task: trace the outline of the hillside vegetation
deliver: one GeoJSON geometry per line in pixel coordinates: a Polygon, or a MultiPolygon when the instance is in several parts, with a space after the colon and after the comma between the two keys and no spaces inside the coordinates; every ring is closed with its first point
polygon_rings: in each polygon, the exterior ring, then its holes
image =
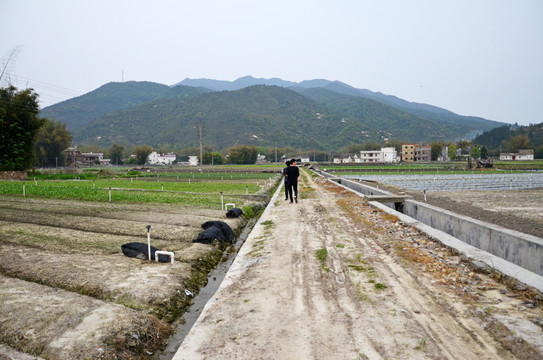
{"type": "Polygon", "coordinates": [[[533,149],[534,151],[535,158],[543,158],[543,123],[538,124],[532,124],[528,126],[520,126],[520,127],[508,125],[498,127],[483,133],[474,138],[473,143],[486,147],[492,152],[496,154],[501,151],[508,152],[515,152],[521,149],[533,149]]]}
{"type": "Polygon", "coordinates": [[[159,98],[181,98],[203,93],[205,91],[198,88],[185,86],[171,87],[161,84],[150,82],[140,82],[131,81],[120,83],[108,83],[93,91],[86,94],[45,108],[40,112],[40,116],[55,120],[61,121],[66,124],[69,130],[74,130],[86,124],[95,119],[107,114],[130,108],[159,98]]]}
{"type": "Polygon", "coordinates": [[[464,117],[430,105],[410,103],[395,97],[353,88],[343,83],[324,80],[312,80],[299,83],[286,82],[280,79],[259,79],[245,77],[232,82],[205,79],[195,80],[188,79],[173,87],[147,82],[109,83],[90,93],[43,109],[42,116],[65,122],[73,133],[74,145],[90,144],[107,147],[115,143],[130,147],[134,145],[166,146],[170,148],[183,148],[198,145],[198,123],[202,120],[204,143],[218,149],[244,144],[267,147],[286,146],[303,149],[335,151],[353,143],[376,142],[383,143],[388,140],[401,140],[413,142],[428,142],[436,140],[451,140],[468,136],[473,133],[486,131],[503,124],[483,119],[464,117]],[[260,82],[265,85],[243,86],[260,82]],[[226,88],[230,90],[213,91],[226,88]]]}

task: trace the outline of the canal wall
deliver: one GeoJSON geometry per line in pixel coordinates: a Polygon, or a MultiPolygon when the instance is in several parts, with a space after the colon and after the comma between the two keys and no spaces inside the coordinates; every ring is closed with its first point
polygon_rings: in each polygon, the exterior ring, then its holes
{"type": "MultiPolygon", "coordinates": [[[[397,216],[403,221],[415,227],[448,246],[453,247],[461,253],[484,262],[490,267],[499,271],[543,292],[543,239],[465,216],[412,199],[404,199],[400,207],[397,203],[370,201],[371,205],[397,216]]],[[[394,197],[393,193],[355,181],[333,176],[325,176],[330,180],[348,189],[361,196],[369,199],[372,195],[380,195],[394,197]]]]}

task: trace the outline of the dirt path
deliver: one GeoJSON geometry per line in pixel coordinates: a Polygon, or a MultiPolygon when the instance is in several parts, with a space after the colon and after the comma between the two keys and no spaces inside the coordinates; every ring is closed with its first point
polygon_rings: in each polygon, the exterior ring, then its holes
{"type": "Polygon", "coordinates": [[[465,359],[516,359],[485,331],[480,318],[475,318],[469,309],[481,299],[488,300],[486,296],[473,295],[468,305],[443,289],[449,284],[422,277],[391,249],[390,239],[398,241],[418,236],[413,230],[400,224],[392,224],[390,229],[376,227],[370,218],[377,212],[359,200],[338,202],[338,193],[327,189],[327,185],[303,172],[301,183],[302,199],[298,205],[284,202],[282,192],[274,201],[264,222],[258,225],[242,248],[221,287],[208,304],[176,355],[174,359],[465,359]],[[350,214],[364,213],[369,215],[358,220],[350,214]]]}

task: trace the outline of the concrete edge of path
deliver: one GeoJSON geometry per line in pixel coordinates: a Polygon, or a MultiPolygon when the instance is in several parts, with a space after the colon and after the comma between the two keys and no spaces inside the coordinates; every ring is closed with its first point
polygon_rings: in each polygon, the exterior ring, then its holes
{"type": "MultiPolygon", "coordinates": [[[[415,219],[393,209],[376,201],[368,201],[370,205],[397,217],[403,222],[414,227],[434,239],[468,257],[483,262],[490,267],[529,286],[543,293],[543,277],[506,260],[470,245],[442,231],[433,228],[415,219]]],[[[365,199],[364,195],[337,182],[327,179],[328,181],[345,189],[365,199]]]]}
{"type": "Polygon", "coordinates": [[[259,236],[262,228],[259,225],[268,219],[271,207],[277,198],[280,192],[283,187],[283,183],[281,182],[262,214],[240,249],[221,284],[215,293],[208,301],[205,305],[200,315],[185,338],[183,342],[172,359],[173,360],[196,359],[203,357],[197,352],[202,342],[207,339],[205,330],[201,330],[201,325],[206,317],[214,311],[215,303],[217,299],[216,295],[231,285],[245,272],[247,268],[256,262],[261,261],[265,261],[265,257],[256,258],[249,261],[245,260],[247,255],[252,249],[255,242],[255,238],[259,236]]]}

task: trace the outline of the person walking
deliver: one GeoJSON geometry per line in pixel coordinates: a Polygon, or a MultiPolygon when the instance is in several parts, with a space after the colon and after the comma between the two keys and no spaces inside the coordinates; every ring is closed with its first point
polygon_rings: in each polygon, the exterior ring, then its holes
{"type": "Polygon", "coordinates": [[[296,164],[296,159],[290,159],[290,165],[286,168],[285,175],[287,179],[288,183],[288,194],[290,198],[290,203],[293,203],[293,199],[298,204],[298,184],[299,170],[296,164]],[[294,199],[293,196],[293,190],[294,192],[294,199]]]}
{"type": "Polygon", "coordinates": [[[288,179],[286,175],[286,172],[288,168],[290,165],[290,160],[287,160],[286,163],[286,167],[284,168],[283,169],[284,182],[285,192],[285,200],[288,200],[288,189],[289,191],[288,179]]]}

